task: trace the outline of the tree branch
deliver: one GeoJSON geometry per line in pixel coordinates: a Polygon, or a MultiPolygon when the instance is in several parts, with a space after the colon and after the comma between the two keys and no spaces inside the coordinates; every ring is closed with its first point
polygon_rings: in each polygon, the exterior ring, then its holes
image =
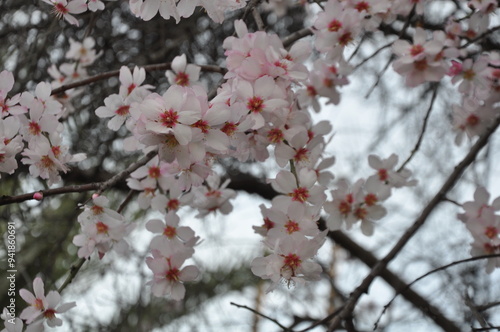
{"type": "Polygon", "coordinates": [[[366,293],[373,280],[380,274],[382,270],[386,268],[388,264],[401,250],[423,224],[434,209],[446,196],[447,192],[453,187],[467,167],[474,161],[478,153],[487,143],[489,138],[496,130],[500,123],[500,117],[497,117],[494,122],[480,137],[462,161],[457,165],[452,173],[448,178],[439,191],[423,210],[421,214],[410,228],[404,233],[390,252],[380,261],[375,265],[367,277],[363,281],[354,291],[351,295],[345,306],[339,315],[335,317],[330,326],[329,331],[333,331],[340,326],[341,321],[350,315],[354,309],[357,302],[363,293],[366,293]]]}
{"type": "Polygon", "coordinates": [[[99,194],[113,186],[127,177],[138,168],[144,165],[156,155],[157,151],[151,151],[136,162],[130,165],[128,168],[117,174],[108,180],[103,182],[98,182],[81,185],[74,185],[51,189],[37,191],[16,196],[10,196],[4,195],[0,196],[0,206],[34,199],[34,194],[41,193],[45,197],[57,195],[66,193],[81,192],[96,190],[99,194]]]}

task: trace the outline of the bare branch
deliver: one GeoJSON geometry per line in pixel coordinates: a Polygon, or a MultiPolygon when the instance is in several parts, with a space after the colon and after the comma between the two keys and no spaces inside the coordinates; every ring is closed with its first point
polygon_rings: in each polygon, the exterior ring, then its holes
{"type": "Polygon", "coordinates": [[[288,332],[292,332],[294,331],[284,326],[276,320],[257,311],[247,306],[234,303],[235,302],[230,302],[230,304],[239,308],[243,308],[248,310],[254,313],[255,314],[260,316],[274,323],[280,327],[284,331],[288,332]]]}

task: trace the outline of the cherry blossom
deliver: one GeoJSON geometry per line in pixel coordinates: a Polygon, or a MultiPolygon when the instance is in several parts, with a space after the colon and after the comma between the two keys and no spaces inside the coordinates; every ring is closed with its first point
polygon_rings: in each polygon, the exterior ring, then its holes
{"type": "MultiPolygon", "coordinates": [[[[60,294],[56,291],[50,291],[45,297],[44,284],[41,278],[38,277],[34,279],[33,284],[34,294],[25,289],[21,289],[19,292],[20,295],[30,306],[21,311],[20,318],[25,319],[27,324],[36,323],[35,320],[37,321],[42,320],[46,322],[49,327],[62,326],[62,320],[55,315],[65,312],[76,306],[76,302],[71,302],[60,304],[61,300],[60,294]]],[[[40,331],[43,331],[43,325],[38,325],[40,331]]]]}
{"type": "Polygon", "coordinates": [[[87,5],[86,0],[70,0],[69,2],[66,0],[41,0],[44,2],[53,6],[53,11],[57,18],[63,18],[69,23],[73,25],[79,26],[78,20],[70,14],[79,14],[85,12],[87,9],[87,5]]]}
{"type": "Polygon", "coordinates": [[[182,55],[175,57],[173,61],[171,66],[172,70],[166,71],[166,76],[168,79],[170,84],[174,85],[174,84],[182,86],[190,86],[194,83],[198,81],[201,68],[198,66],[191,64],[187,64],[186,55],[182,53],[182,55]]]}

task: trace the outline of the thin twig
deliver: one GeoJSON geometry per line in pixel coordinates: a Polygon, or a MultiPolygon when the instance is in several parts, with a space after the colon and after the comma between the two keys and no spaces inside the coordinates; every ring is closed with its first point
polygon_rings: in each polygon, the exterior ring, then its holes
{"type": "Polygon", "coordinates": [[[493,32],[500,29],[500,26],[496,26],[496,27],[491,28],[486,31],[477,37],[470,40],[465,44],[459,47],[460,48],[464,48],[487,36],[493,32]]]}
{"type": "MultiPolygon", "coordinates": [[[[79,81],[64,85],[53,90],[52,91],[51,95],[56,95],[71,89],[87,85],[102,80],[112,77],[119,76],[120,70],[115,70],[113,71],[107,72],[96,75],[79,81]]],[[[155,64],[148,65],[141,67],[150,72],[152,71],[165,70],[171,69],[171,62],[167,63],[155,64]]],[[[202,71],[219,73],[224,75],[227,71],[226,69],[218,66],[210,65],[198,65],[202,71]]],[[[133,68],[128,67],[132,70],[133,68]]]]}
{"type": "Polygon", "coordinates": [[[430,114],[433,108],[434,103],[437,97],[438,85],[433,86],[433,93],[432,95],[430,104],[428,109],[424,118],[423,125],[419,136],[415,146],[411,152],[409,157],[404,161],[397,171],[398,172],[399,172],[404,169],[404,168],[410,161],[414,156],[419,149],[425,132],[430,114]]]}
{"type": "Polygon", "coordinates": [[[73,280],[76,276],[78,272],[81,268],[85,262],[87,260],[84,258],[80,258],[76,263],[71,266],[69,275],[68,276],[63,283],[58,289],[58,293],[61,293],[73,280]]]}
{"type": "Polygon", "coordinates": [[[415,280],[408,284],[402,289],[396,292],[392,299],[384,306],[383,310],[374,325],[374,330],[376,330],[378,324],[381,318],[389,307],[397,297],[398,295],[403,293],[408,290],[412,286],[419,281],[434,273],[448,269],[450,267],[460,264],[495,257],[500,257],[500,254],[493,254],[491,255],[483,255],[456,261],[432,270],[417,278],[415,280]]]}
{"type": "Polygon", "coordinates": [[[382,260],[378,262],[361,284],[354,290],[341,313],[332,320],[329,331],[333,331],[340,326],[340,323],[353,312],[355,306],[362,294],[366,292],[373,281],[389,263],[402,249],[425,222],[431,213],[442,200],[455,184],[465,170],[475,159],[480,150],[487,144],[489,137],[493,134],[500,124],[500,116],[495,119],[493,124],[484,132],[473,146],[469,152],[464,158],[456,167],[438,192],[423,210],[421,214],[415,221],[411,227],[405,232],[387,255],[382,260]]]}
{"type": "Polygon", "coordinates": [[[265,31],[265,25],[259,12],[256,6],[253,8],[252,9],[252,14],[255,21],[257,25],[258,30],[263,31],[265,31]]]}
{"type": "Polygon", "coordinates": [[[235,302],[230,302],[230,304],[235,306],[239,308],[243,308],[248,310],[254,313],[255,314],[260,316],[274,323],[280,327],[283,331],[292,332],[294,331],[284,326],[276,320],[257,311],[247,306],[234,303],[235,302]]]}
{"type": "Polygon", "coordinates": [[[139,167],[144,165],[156,155],[157,151],[151,151],[146,155],[123,171],[117,174],[108,180],[103,182],[99,182],[82,185],[74,185],[51,189],[37,191],[16,196],[8,196],[6,195],[0,196],[0,206],[34,199],[33,196],[36,193],[41,193],[45,197],[68,193],[79,192],[83,192],[95,190],[100,194],[107,189],[113,186],[124,179],[139,167]]]}

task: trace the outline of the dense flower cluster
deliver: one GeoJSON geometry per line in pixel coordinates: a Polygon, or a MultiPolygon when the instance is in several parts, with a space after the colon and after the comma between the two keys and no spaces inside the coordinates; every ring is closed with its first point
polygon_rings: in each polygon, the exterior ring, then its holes
{"type": "MultiPolygon", "coordinates": [[[[348,84],[353,68],[345,57],[345,49],[358,40],[362,33],[375,31],[383,24],[392,24],[398,15],[423,14],[425,2],[401,0],[347,1],[327,0],[313,22],[314,42],[302,39],[287,48],[277,35],[262,31],[250,32],[243,20],[234,21],[236,34],[224,40],[227,71],[215,97],[209,100],[207,92],[199,82],[201,67],[188,63],[184,54],[175,58],[165,75],[171,85],[164,93],[145,83],[146,73],[143,68],[120,68],[118,92],[105,98],[95,115],[106,120],[109,129],[129,133],[122,146],[127,151],[156,151],[157,155],[127,178],[128,187],[139,192],[137,201],[140,208],[158,211],[163,217],[150,220],[145,227],[157,236],[152,239],[146,263],[153,275],[150,285],[153,295],[182,300],[186,291],[184,283],[195,280],[200,275],[197,266],[184,264],[192,257],[199,239],[190,227],[181,225],[179,211],[184,205],[196,209],[200,218],[215,213],[229,214],[233,208],[230,201],[236,194],[213,168],[219,158],[231,157],[243,162],[273,159],[281,170],[268,182],[278,194],[268,206],[260,205],[264,223],[253,230],[262,236],[269,255],[253,259],[251,270],[257,276],[271,281],[269,292],[281,283],[292,284],[318,279],[322,268],[313,260],[330,230],[349,229],[358,224],[365,235],[373,235],[376,223],[388,213],[383,204],[395,188],[416,185],[409,170],[398,166],[398,157],[394,154],[385,159],[370,154],[368,163],[375,173],[359,180],[340,179],[335,182],[330,169],[336,159],[324,153],[333,127],[326,121],[314,123],[309,109],[320,112],[320,98],[331,104],[340,103],[340,88],[348,84]],[[317,220],[324,216],[328,230],[320,231],[317,220]]],[[[478,52],[471,40],[485,32],[498,5],[496,1],[468,1],[470,15],[464,19],[449,18],[443,30],[430,34],[421,27],[407,29],[410,38],[395,40],[392,45],[394,71],[403,76],[407,86],[415,87],[426,82],[438,82],[450,77],[463,99],[453,110],[453,128],[457,133],[456,144],[480,135],[497,116],[500,97],[500,54],[478,52]]],[[[8,96],[14,85],[13,74],[5,70],[0,73],[0,173],[14,174],[19,160],[29,167],[30,175],[46,180],[49,186],[61,181],[60,174],[69,171],[68,163],[81,161],[86,156],[69,153],[71,147],[63,144],[63,120],[73,111],[71,100],[84,90],[72,89],[51,97],[52,90],[88,76],[86,69],[99,57],[93,37],[87,37],[81,42],[71,39],[66,63],[49,68],[53,83],[39,83],[34,91],[8,96]]],[[[100,259],[111,250],[126,252],[127,238],[134,226],[112,209],[106,196],[94,194],[91,205],[85,205],[78,219],[82,231],[73,238],[79,257],[89,259],[95,252],[100,259]]],[[[463,203],[465,213],[459,215],[474,237],[472,254],[499,253],[499,198],[489,205],[489,193],[480,187],[474,195],[475,201],[463,203]]],[[[215,22],[223,22],[225,12],[245,7],[246,0],[129,0],[131,11],[143,20],[150,20],[158,13],[164,18],[180,19],[191,15],[200,5],[215,22]]],[[[60,295],[52,291],[45,297],[41,278],[34,281],[34,295],[23,289],[20,294],[30,305],[20,316],[32,331],[41,331],[45,320],[49,326],[61,325],[61,320],[54,314],[68,311],[75,303],[59,305],[60,295]]],[[[77,13],[106,9],[100,0],[42,0],[52,6],[55,14],[71,24],[78,25],[77,13]]],[[[271,0],[266,7],[281,16],[291,1],[271,0]]],[[[22,321],[19,325],[6,324],[7,331],[22,331],[22,321]]],[[[489,261],[488,271],[500,266],[500,259],[489,261]]],[[[44,196],[37,192],[32,198],[41,200],[44,196]]]]}

